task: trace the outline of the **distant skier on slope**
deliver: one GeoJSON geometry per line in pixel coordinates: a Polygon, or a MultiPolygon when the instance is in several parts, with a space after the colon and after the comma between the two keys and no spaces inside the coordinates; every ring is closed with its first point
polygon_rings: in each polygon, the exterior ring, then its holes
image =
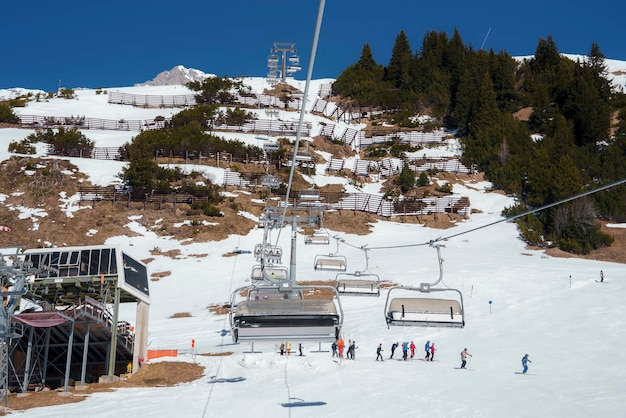
{"type": "Polygon", "coordinates": [[[377,354],[376,361],[384,361],[382,355],[383,348],[382,347],[382,343],[380,343],[377,349],[377,354]]]}
{"type": "Polygon", "coordinates": [[[395,349],[399,346],[399,342],[396,342],[392,344],[391,349],[391,354],[389,358],[392,359],[394,355],[395,349]]]}
{"type": "Polygon", "coordinates": [[[465,368],[467,361],[467,356],[472,357],[472,355],[468,352],[467,348],[463,348],[465,349],[461,352],[461,359],[462,361],[460,369],[465,369],[466,367],[465,368]]]}
{"type": "Polygon", "coordinates": [[[343,357],[344,350],[345,344],[343,338],[340,338],[337,344],[338,348],[338,356],[341,360],[343,357]]]}
{"type": "Polygon", "coordinates": [[[427,362],[430,358],[430,341],[427,341],[424,348],[426,353],[425,359],[427,362]]]}
{"type": "Polygon", "coordinates": [[[600,272],[600,281],[601,283],[604,282],[604,274],[602,269],[600,272]]]}
{"type": "Polygon", "coordinates": [[[403,356],[403,360],[407,360],[408,356],[409,344],[408,342],[403,342],[402,346],[403,356]]]}
{"type": "Polygon", "coordinates": [[[533,363],[531,362],[533,361],[529,360],[529,356],[528,354],[524,354],[526,355],[522,358],[521,362],[523,366],[523,369],[522,374],[526,374],[528,370],[528,363],[533,363]]]}
{"type": "Polygon", "coordinates": [[[434,355],[436,350],[435,347],[434,342],[430,344],[430,361],[434,361],[434,355]]]}
{"type": "Polygon", "coordinates": [[[356,341],[352,341],[348,349],[349,357],[350,359],[354,360],[355,358],[355,352],[356,348],[359,348],[356,345],[356,341]]]}

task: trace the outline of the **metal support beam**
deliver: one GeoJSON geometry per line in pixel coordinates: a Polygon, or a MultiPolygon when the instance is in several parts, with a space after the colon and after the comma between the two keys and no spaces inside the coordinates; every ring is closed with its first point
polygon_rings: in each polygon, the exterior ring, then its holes
{"type": "Polygon", "coordinates": [[[74,324],[72,321],[70,328],[70,332],[68,340],[67,356],[66,361],[66,366],[64,384],[64,391],[67,392],[68,390],[71,362],[73,346],[74,328],[74,324]]]}
{"type": "Polygon", "coordinates": [[[91,325],[87,324],[86,334],[85,335],[83,345],[83,355],[81,373],[81,385],[85,385],[86,370],[88,357],[88,351],[90,335],[90,326],[91,325]]]}
{"type": "Polygon", "coordinates": [[[25,363],[24,376],[22,390],[23,393],[27,392],[28,388],[31,370],[31,364],[33,340],[34,331],[34,327],[31,327],[29,333],[27,350],[25,363]]]}
{"type": "Polygon", "coordinates": [[[117,344],[117,329],[119,309],[120,297],[120,288],[116,286],[115,293],[113,311],[113,316],[111,334],[111,340],[109,354],[108,375],[112,377],[115,373],[116,352],[117,344]]]}
{"type": "Polygon", "coordinates": [[[140,369],[140,359],[143,359],[144,363],[147,358],[148,333],[149,319],[149,304],[138,300],[136,310],[136,320],[133,353],[133,373],[140,369]]]}
{"type": "Polygon", "coordinates": [[[51,333],[51,328],[46,328],[45,342],[44,355],[42,367],[42,387],[45,387],[47,375],[48,362],[49,352],[49,345],[51,333]]]}

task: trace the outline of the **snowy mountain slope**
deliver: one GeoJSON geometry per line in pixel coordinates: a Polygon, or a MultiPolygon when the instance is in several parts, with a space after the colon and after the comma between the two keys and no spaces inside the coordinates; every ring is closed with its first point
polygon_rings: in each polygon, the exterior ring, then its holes
{"type": "MultiPolygon", "coordinates": [[[[150,273],[170,270],[171,275],[151,283],[151,295],[149,348],[179,348],[181,361],[195,361],[207,367],[203,379],[171,388],[142,388],[95,394],[76,404],[33,409],[18,415],[28,417],[86,415],[105,418],[122,412],[154,417],[189,416],[221,417],[225,415],[305,417],[493,417],[512,416],[623,417],[626,386],[620,367],[626,360],[621,344],[626,340],[626,319],[622,313],[626,271],[624,264],[550,257],[539,251],[527,249],[519,239],[514,224],[500,223],[446,240],[442,249],[445,285],[463,291],[468,325],[462,329],[399,327],[387,328],[384,318],[387,289],[378,298],[341,297],[345,315],[344,338],[357,340],[356,360],[336,362],[328,352],[316,353],[316,344],[305,345],[305,356],[280,357],[274,344],[256,344],[252,353],[250,344],[233,344],[228,331],[228,317],[209,312],[208,305],[227,303],[233,289],[246,284],[255,261],[251,255],[221,256],[234,248],[251,249],[262,240],[262,229],[216,242],[190,243],[158,236],[140,219],[128,219],[127,229],[140,235],[108,238],[106,244],[116,244],[138,259],[154,258],[148,265],[150,273]],[[437,343],[436,362],[388,360],[390,345],[396,341],[416,341],[418,358],[427,339],[437,343]],[[466,346],[472,354],[468,371],[454,370],[460,365],[460,352],[466,346]],[[525,352],[531,355],[530,376],[516,375],[525,352]],[[231,356],[211,357],[190,354],[191,339],[195,339],[196,353],[234,352],[231,356]],[[385,362],[374,362],[377,344],[383,343],[385,362]],[[609,282],[605,285],[594,282],[602,268],[609,282]],[[171,249],[181,250],[181,255],[172,259],[164,253],[171,249]],[[178,312],[190,312],[189,318],[170,318],[178,312]],[[158,246],[164,254],[150,254],[158,246]]],[[[468,195],[477,214],[445,231],[419,225],[379,221],[368,236],[340,234],[350,245],[339,246],[347,258],[349,272],[364,267],[364,257],[358,246],[372,247],[369,270],[394,283],[414,286],[437,279],[439,272],[435,250],[427,245],[402,248],[381,248],[401,245],[424,244],[433,239],[455,235],[499,220],[502,208],[512,203],[511,198],[489,191],[489,183],[454,185],[454,192],[468,195]]],[[[135,109],[129,106],[110,105],[89,90],[78,90],[78,100],[55,100],[30,104],[19,112],[42,112],[135,118],[164,115],[165,109],[135,109]]],[[[298,280],[334,280],[335,273],[313,271],[314,255],[328,253],[331,247],[305,246],[300,236],[297,251],[298,280]]],[[[93,180],[113,177],[120,169],[120,162],[71,159],[93,180]]],[[[115,146],[133,138],[130,132],[84,131],[99,146],[115,146]]],[[[28,136],[30,130],[0,128],[0,160],[8,158],[7,143],[28,136]]],[[[124,306],[121,318],[133,322],[134,306],[124,306]]],[[[289,227],[282,232],[279,244],[289,249],[289,227]]],[[[180,86],[160,87],[161,91],[179,95],[180,86]]],[[[154,87],[132,87],[135,92],[147,92],[154,87]]],[[[254,136],[232,136],[255,142],[254,136]]],[[[316,181],[324,182],[324,174],[318,171],[316,181]]],[[[305,120],[318,123],[310,114],[305,120]]]]}

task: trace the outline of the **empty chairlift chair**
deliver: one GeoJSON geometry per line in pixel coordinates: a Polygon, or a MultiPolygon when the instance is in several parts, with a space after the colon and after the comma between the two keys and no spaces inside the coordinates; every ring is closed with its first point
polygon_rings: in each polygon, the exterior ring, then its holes
{"type": "Polygon", "coordinates": [[[290,286],[289,281],[284,281],[285,287],[277,286],[255,287],[248,288],[248,299],[235,304],[235,299],[239,293],[246,288],[237,289],[233,294],[231,301],[230,323],[233,342],[301,342],[306,341],[329,342],[335,341],[340,334],[343,321],[343,314],[338,296],[334,300],[328,299],[306,299],[298,298],[302,290],[321,288],[335,289],[329,286],[290,286]]]}
{"type": "Polygon", "coordinates": [[[312,234],[305,236],[305,244],[310,245],[328,245],[330,242],[330,237],[328,233],[324,231],[318,230],[312,234]]]}
{"type": "Polygon", "coordinates": [[[252,284],[256,284],[261,282],[266,281],[266,277],[263,272],[271,279],[276,280],[286,280],[288,277],[288,270],[286,266],[282,265],[267,265],[263,267],[262,265],[256,265],[252,267],[251,278],[252,284]]]}
{"type": "Polygon", "coordinates": [[[430,244],[437,249],[439,268],[439,279],[433,284],[421,283],[419,288],[409,287],[396,287],[389,290],[385,306],[385,317],[388,327],[392,325],[408,325],[429,327],[433,326],[442,327],[464,327],[465,321],[463,298],[462,294],[458,289],[432,287],[443,281],[443,261],[440,250],[441,244],[430,244]],[[405,297],[392,298],[392,294],[399,291],[405,293],[405,297]],[[436,297],[435,293],[445,296],[441,298],[436,297]],[[416,291],[419,295],[415,296],[416,291]]]}
{"type": "Polygon", "coordinates": [[[369,258],[367,252],[369,250],[363,247],[366,257],[366,265],[363,270],[352,273],[340,273],[336,275],[335,284],[338,293],[348,295],[380,296],[380,277],[376,274],[367,272],[368,268],[368,262],[369,258]]]}
{"type": "Polygon", "coordinates": [[[419,288],[399,287],[390,289],[387,298],[385,312],[385,317],[388,327],[392,325],[435,327],[464,327],[465,323],[464,318],[464,313],[463,300],[461,292],[455,289],[432,289],[425,290],[423,285],[419,288]],[[422,296],[401,297],[391,298],[391,293],[397,290],[419,292],[422,296]],[[437,298],[432,295],[433,292],[445,292],[449,295],[444,298],[437,298]],[[450,298],[451,293],[454,297],[450,298]]]}
{"type": "Polygon", "coordinates": [[[345,256],[339,254],[339,237],[333,237],[337,243],[337,248],[335,252],[323,255],[316,255],[314,261],[314,270],[335,271],[346,271],[347,267],[347,261],[345,256]]]}

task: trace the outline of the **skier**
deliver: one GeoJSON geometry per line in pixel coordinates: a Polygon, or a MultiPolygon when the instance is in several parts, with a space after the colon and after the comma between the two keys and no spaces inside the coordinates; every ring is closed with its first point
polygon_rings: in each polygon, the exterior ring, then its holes
{"type": "Polygon", "coordinates": [[[415,351],[416,347],[413,341],[412,340],[409,347],[411,352],[410,357],[412,359],[413,359],[415,355],[415,351]]]}
{"type": "Polygon", "coordinates": [[[600,282],[604,282],[604,274],[602,270],[600,272],[600,282]]]}
{"type": "Polygon", "coordinates": [[[472,357],[472,355],[468,352],[467,348],[463,348],[465,349],[461,352],[461,359],[462,361],[460,369],[465,369],[466,367],[465,368],[467,361],[467,356],[472,357]]]}
{"type": "Polygon", "coordinates": [[[522,374],[524,374],[526,373],[528,369],[528,364],[526,364],[533,361],[529,360],[529,356],[528,354],[524,354],[526,355],[522,358],[521,362],[523,366],[523,369],[522,374]]]}
{"type": "Polygon", "coordinates": [[[399,342],[396,342],[392,344],[391,348],[391,352],[390,359],[392,359],[393,358],[395,349],[399,346],[399,342]]]}
{"type": "Polygon", "coordinates": [[[435,348],[434,343],[434,342],[430,344],[430,361],[434,361],[435,348]]]}
{"type": "Polygon", "coordinates": [[[380,343],[377,349],[377,354],[376,361],[384,361],[382,355],[383,348],[382,347],[382,343],[380,343]]]}
{"type": "Polygon", "coordinates": [[[332,357],[337,357],[338,355],[337,348],[338,350],[337,340],[336,340],[332,343],[331,347],[332,351],[332,357]]]}
{"type": "Polygon", "coordinates": [[[403,360],[407,360],[408,354],[409,346],[408,342],[404,342],[402,345],[403,356],[403,360]]]}
{"type": "Polygon", "coordinates": [[[337,344],[338,348],[338,357],[342,359],[345,345],[344,340],[341,338],[340,338],[337,344]]]}
{"type": "Polygon", "coordinates": [[[283,343],[281,343],[280,348],[280,354],[281,356],[284,355],[285,351],[285,344],[283,343]]]}
{"type": "Polygon", "coordinates": [[[427,341],[424,348],[426,353],[425,359],[427,362],[430,358],[430,341],[427,341]]]}
{"type": "Polygon", "coordinates": [[[352,341],[352,342],[349,348],[350,356],[350,357],[353,361],[355,358],[355,351],[357,347],[356,346],[356,341],[352,341]]]}
{"type": "Polygon", "coordinates": [[[286,344],[286,348],[287,356],[289,356],[291,351],[291,343],[287,342],[286,344]]]}
{"type": "Polygon", "coordinates": [[[350,359],[354,360],[355,354],[356,344],[355,346],[355,341],[349,340],[348,348],[347,353],[347,358],[350,359]]]}
{"type": "Polygon", "coordinates": [[[303,356],[303,347],[301,343],[299,345],[299,356],[303,356]]]}

